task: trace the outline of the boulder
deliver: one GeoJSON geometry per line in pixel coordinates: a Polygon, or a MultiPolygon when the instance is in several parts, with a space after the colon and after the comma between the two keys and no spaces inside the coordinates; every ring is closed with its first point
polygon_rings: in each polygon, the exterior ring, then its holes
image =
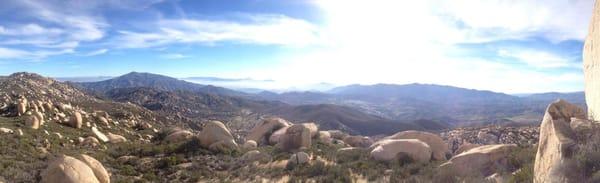
{"type": "Polygon", "coordinates": [[[273,118],[268,118],[264,120],[264,121],[253,128],[247,136],[246,139],[249,140],[253,140],[258,143],[261,144],[265,144],[272,133],[281,128],[288,126],[290,126],[290,123],[285,120],[281,118],[271,117],[273,118]]]}
{"type": "Polygon", "coordinates": [[[198,135],[198,140],[199,138],[200,143],[203,147],[208,148],[214,151],[229,151],[235,149],[238,147],[234,140],[233,136],[227,128],[222,122],[216,121],[210,121],[203,124],[202,129],[198,135]]]}
{"type": "Polygon", "coordinates": [[[348,136],[349,135],[339,130],[328,130],[330,131],[326,131],[329,132],[332,138],[335,139],[342,140],[348,136]]]}
{"type": "Polygon", "coordinates": [[[113,134],[109,132],[107,136],[108,138],[108,142],[113,143],[119,143],[126,142],[127,140],[126,138],[120,135],[114,134],[113,134]]]}
{"type": "Polygon", "coordinates": [[[288,164],[294,165],[298,165],[311,162],[310,161],[310,157],[307,153],[303,152],[298,152],[291,155],[291,156],[289,160],[288,159],[288,164]]]}
{"type": "Polygon", "coordinates": [[[101,124],[105,126],[109,126],[109,122],[108,122],[107,118],[106,118],[102,116],[98,116],[97,119],[97,121],[101,124]]]}
{"type": "Polygon", "coordinates": [[[518,147],[514,144],[500,144],[498,145],[485,145],[478,147],[472,149],[455,156],[445,163],[439,166],[442,169],[451,172],[460,177],[479,176],[487,177],[495,173],[500,173],[508,168],[508,155],[518,147]]]}
{"type": "Polygon", "coordinates": [[[194,134],[192,132],[185,130],[177,130],[173,132],[166,136],[164,140],[168,143],[172,143],[185,141],[190,139],[193,138],[194,134]]]}
{"type": "Polygon", "coordinates": [[[40,125],[43,125],[45,123],[44,119],[44,115],[39,111],[32,111],[32,115],[36,116],[36,117],[38,120],[40,125]]]}
{"type": "Polygon", "coordinates": [[[52,161],[48,166],[41,174],[41,182],[44,183],[101,183],[96,177],[93,170],[87,165],[83,162],[79,160],[69,156],[62,155],[52,161]]]}
{"type": "Polygon", "coordinates": [[[83,146],[96,147],[101,144],[100,143],[98,139],[94,137],[90,137],[92,136],[84,138],[83,138],[81,142],[82,147],[83,146]]]}
{"type": "Polygon", "coordinates": [[[315,138],[319,134],[318,127],[315,123],[309,122],[311,123],[301,123],[301,125],[303,125],[309,129],[310,130],[311,138],[315,138]]]}
{"type": "Polygon", "coordinates": [[[98,180],[101,183],[110,183],[110,176],[106,169],[104,167],[99,161],[94,158],[84,154],[79,155],[75,157],[84,163],[89,167],[91,168],[95,176],[98,180]]]}
{"type": "Polygon", "coordinates": [[[31,128],[32,129],[39,129],[40,124],[39,120],[36,116],[32,114],[27,114],[29,115],[26,115],[25,123],[27,127],[31,128]]]}
{"type": "Polygon", "coordinates": [[[92,131],[95,136],[100,140],[103,142],[108,142],[109,140],[109,139],[106,135],[99,131],[96,127],[92,127],[92,131]]]}
{"type": "Polygon", "coordinates": [[[417,162],[425,163],[430,161],[432,155],[432,151],[430,147],[426,143],[416,139],[389,139],[379,142],[376,147],[370,152],[370,156],[374,159],[380,161],[384,161],[389,162],[397,159],[400,154],[405,154],[413,160],[417,162]]]}
{"type": "Polygon", "coordinates": [[[296,124],[289,127],[286,131],[286,133],[282,136],[281,137],[277,145],[280,148],[285,151],[293,151],[298,150],[304,148],[309,148],[311,145],[311,134],[310,130],[307,126],[300,124],[296,124]]]}
{"type": "Polygon", "coordinates": [[[332,139],[330,133],[327,131],[319,131],[318,136],[318,140],[324,143],[331,143],[332,141],[332,139]]]}
{"type": "Polygon", "coordinates": [[[257,144],[256,142],[252,140],[250,140],[246,141],[243,145],[243,148],[246,149],[255,149],[257,148],[257,144]]]}
{"type": "Polygon", "coordinates": [[[453,153],[456,155],[460,154],[474,148],[482,146],[479,144],[465,143],[461,145],[460,145],[456,151],[453,153]]]}
{"type": "Polygon", "coordinates": [[[69,125],[74,128],[81,128],[83,124],[83,120],[80,112],[76,111],[71,115],[69,122],[69,125]]]}
{"type": "Polygon", "coordinates": [[[0,132],[3,133],[13,133],[13,130],[11,130],[13,129],[3,128],[4,127],[0,128],[0,132]]]}
{"type": "Polygon", "coordinates": [[[586,118],[585,111],[577,106],[569,103],[563,100],[558,100],[547,107],[543,120],[540,127],[540,131],[537,154],[536,155],[534,167],[534,182],[571,182],[577,180],[569,180],[569,175],[566,175],[566,171],[561,171],[572,158],[572,156],[576,146],[575,138],[575,134],[570,126],[571,119],[575,118],[584,119],[586,118]]]}
{"type": "Polygon", "coordinates": [[[410,130],[409,131],[405,131],[399,132],[391,136],[386,137],[385,139],[417,139],[428,144],[431,149],[433,153],[433,158],[436,160],[446,160],[446,154],[449,153],[449,149],[447,144],[445,143],[441,137],[435,134],[427,132],[410,130]]]}
{"type": "Polygon", "coordinates": [[[27,109],[26,110],[27,106],[27,105],[26,101],[20,100],[19,100],[17,104],[17,115],[19,116],[24,115],[27,109]]]}
{"type": "Polygon", "coordinates": [[[270,135],[269,140],[268,140],[270,145],[274,145],[278,143],[280,139],[285,133],[289,127],[288,125],[277,130],[270,135]]]}
{"type": "Polygon", "coordinates": [[[353,147],[357,147],[366,148],[370,146],[374,143],[372,139],[368,137],[362,136],[348,136],[343,139],[344,143],[349,145],[353,147]]]}
{"type": "Polygon", "coordinates": [[[336,159],[338,162],[341,161],[353,161],[359,159],[362,155],[367,153],[368,152],[367,150],[363,148],[353,147],[344,147],[346,148],[341,148],[336,151],[336,159]]]}

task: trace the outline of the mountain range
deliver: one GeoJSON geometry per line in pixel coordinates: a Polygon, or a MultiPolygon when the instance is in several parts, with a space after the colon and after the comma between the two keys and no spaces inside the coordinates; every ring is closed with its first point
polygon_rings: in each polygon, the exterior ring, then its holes
{"type": "Polygon", "coordinates": [[[522,97],[489,91],[467,89],[458,87],[415,83],[403,85],[387,84],[365,85],[351,85],[333,88],[324,92],[306,91],[299,91],[280,93],[265,91],[257,93],[248,93],[216,86],[199,84],[156,74],[133,72],[122,76],[95,82],[76,82],[72,84],[98,96],[122,102],[131,102],[152,110],[162,111],[166,114],[175,114],[187,120],[212,119],[227,119],[249,112],[261,115],[275,115],[297,121],[315,121],[325,129],[340,129],[359,134],[367,134],[388,133],[402,129],[434,130],[456,126],[472,126],[492,124],[527,125],[539,123],[547,104],[559,98],[566,99],[581,106],[585,105],[583,92],[530,94],[522,97]]]}

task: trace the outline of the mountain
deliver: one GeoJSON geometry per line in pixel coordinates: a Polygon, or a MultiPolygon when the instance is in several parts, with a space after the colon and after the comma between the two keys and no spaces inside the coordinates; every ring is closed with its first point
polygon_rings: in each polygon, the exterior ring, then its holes
{"type": "Polygon", "coordinates": [[[139,87],[145,87],[168,91],[198,91],[207,93],[211,93],[227,95],[243,96],[248,94],[224,88],[210,85],[203,85],[189,82],[166,76],[156,74],[132,72],[127,74],[107,80],[95,82],[87,82],[77,83],[75,84],[87,90],[98,93],[104,93],[113,89],[139,87]]]}
{"type": "Polygon", "coordinates": [[[575,104],[577,104],[581,106],[585,106],[585,94],[582,90],[581,92],[576,92],[562,93],[554,92],[544,93],[532,94],[522,97],[529,100],[536,101],[542,101],[546,103],[550,103],[558,99],[563,99],[575,104]]]}
{"type": "Polygon", "coordinates": [[[338,129],[357,134],[366,135],[389,134],[405,130],[438,130],[448,128],[450,125],[427,120],[422,120],[407,122],[400,122],[387,119],[377,116],[364,113],[354,108],[327,104],[322,104],[318,105],[311,105],[289,106],[274,108],[268,112],[268,113],[292,120],[297,121],[308,121],[318,123],[321,129],[338,129]]]}
{"type": "Polygon", "coordinates": [[[584,104],[581,93],[564,94],[558,93],[536,94],[525,97],[520,97],[489,91],[468,89],[450,86],[426,84],[408,84],[404,85],[386,84],[377,84],[375,85],[351,85],[334,88],[324,93],[316,92],[290,92],[281,94],[265,92],[260,93],[259,96],[267,100],[278,100],[295,105],[333,104],[351,107],[370,114],[397,121],[408,121],[423,120],[443,121],[452,125],[463,126],[506,123],[511,124],[535,124],[540,122],[545,108],[548,103],[559,98],[563,98],[578,104],[584,104]]]}
{"type": "Polygon", "coordinates": [[[55,78],[56,80],[64,82],[68,81],[73,82],[95,82],[102,81],[114,78],[110,76],[91,76],[89,77],[59,77],[55,78]]]}

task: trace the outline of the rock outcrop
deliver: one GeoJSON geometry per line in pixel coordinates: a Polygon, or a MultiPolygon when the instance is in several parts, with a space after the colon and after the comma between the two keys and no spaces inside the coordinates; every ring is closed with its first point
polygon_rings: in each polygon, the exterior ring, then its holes
{"type": "Polygon", "coordinates": [[[436,160],[446,160],[446,154],[449,153],[448,146],[443,140],[440,136],[437,135],[432,133],[419,131],[410,130],[408,131],[399,132],[395,134],[385,138],[386,139],[415,139],[419,140],[428,144],[431,149],[433,153],[433,158],[436,160]]]}
{"type": "Polygon", "coordinates": [[[57,158],[49,164],[47,168],[41,174],[41,182],[44,183],[100,183],[100,182],[96,177],[93,169],[89,167],[86,163],[72,157],[63,155],[57,158]]]}
{"type": "Polygon", "coordinates": [[[600,12],[600,3],[596,2],[594,7],[588,34],[584,44],[583,55],[583,64],[585,91],[585,97],[588,110],[588,114],[589,118],[595,121],[600,121],[600,12]]]}
{"type": "Polygon", "coordinates": [[[235,142],[231,133],[223,123],[218,121],[211,121],[203,124],[202,131],[198,134],[198,138],[202,146],[209,149],[213,151],[230,151],[237,148],[239,146],[235,142]]]}
{"type": "Polygon", "coordinates": [[[575,138],[576,138],[575,134],[571,128],[570,123],[572,118],[586,118],[585,111],[577,106],[569,103],[563,100],[558,100],[547,107],[540,129],[540,135],[534,168],[534,182],[569,182],[569,175],[565,175],[565,171],[559,170],[566,166],[565,164],[570,160],[572,155],[575,150],[576,143],[575,138]]]}
{"type": "Polygon", "coordinates": [[[304,125],[300,124],[296,124],[289,127],[286,131],[286,133],[282,136],[277,145],[280,148],[285,151],[293,151],[298,150],[302,148],[308,148],[310,147],[312,143],[311,134],[311,129],[308,127],[304,125]]]}
{"type": "Polygon", "coordinates": [[[265,119],[262,123],[254,127],[247,136],[246,139],[249,140],[253,140],[258,143],[261,144],[266,144],[268,141],[271,134],[281,128],[288,126],[290,126],[290,123],[283,119],[272,117],[274,118],[269,118],[265,119]]]}
{"type": "Polygon", "coordinates": [[[175,143],[180,142],[191,139],[194,135],[192,132],[186,130],[182,130],[176,129],[174,131],[173,129],[171,133],[167,132],[168,135],[166,136],[164,140],[168,143],[175,143]]]}
{"type": "Polygon", "coordinates": [[[440,168],[446,171],[450,171],[457,175],[462,177],[475,176],[481,176],[486,177],[505,170],[508,166],[508,161],[507,159],[509,154],[518,147],[514,144],[500,144],[498,145],[486,145],[474,148],[451,158],[449,161],[441,165],[440,168]]]}
{"type": "Polygon", "coordinates": [[[81,154],[75,157],[87,165],[91,168],[94,174],[100,183],[110,183],[110,176],[106,169],[104,167],[99,161],[94,158],[84,154],[81,154]]]}
{"type": "Polygon", "coordinates": [[[402,153],[409,156],[413,161],[425,163],[429,162],[432,156],[432,152],[430,146],[426,144],[426,143],[416,139],[388,139],[379,142],[375,148],[370,152],[370,156],[374,159],[380,161],[388,161],[396,160],[402,153]]]}

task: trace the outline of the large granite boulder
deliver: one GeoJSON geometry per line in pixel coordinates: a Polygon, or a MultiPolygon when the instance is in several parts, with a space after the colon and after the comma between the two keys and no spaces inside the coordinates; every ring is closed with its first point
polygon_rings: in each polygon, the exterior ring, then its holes
{"type": "Polygon", "coordinates": [[[285,151],[295,151],[304,148],[308,148],[310,147],[312,142],[311,135],[311,129],[308,127],[304,125],[300,124],[297,124],[293,125],[287,129],[285,134],[281,137],[277,145],[280,148],[285,151]]]}
{"type": "Polygon", "coordinates": [[[94,174],[100,183],[110,183],[110,176],[108,172],[100,162],[94,158],[84,154],[81,154],[75,157],[87,165],[91,168],[94,174]]]}
{"type": "Polygon", "coordinates": [[[432,156],[432,152],[430,147],[426,143],[416,139],[388,139],[378,143],[376,147],[370,152],[370,156],[374,159],[379,161],[383,161],[390,162],[397,159],[402,154],[408,155],[413,161],[424,163],[429,162],[432,156]]]}
{"type": "Polygon", "coordinates": [[[566,163],[572,159],[572,155],[577,145],[575,141],[576,136],[570,125],[571,119],[578,118],[585,118],[586,116],[585,111],[577,106],[569,103],[563,100],[558,100],[548,106],[540,127],[540,136],[538,145],[538,149],[535,160],[534,171],[534,182],[571,182],[568,177],[565,172],[561,170],[566,166],[566,163]]]}
{"type": "Polygon", "coordinates": [[[200,142],[201,146],[208,148],[213,151],[229,151],[237,148],[239,146],[235,142],[233,137],[231,133],[223,123],[218,121],[210,121],[203,124],[200,132],[197,136],[200,142]]]}
{"type": "Polygon", "coordinates": [[[271,134],[268,140],[270,145],[274,145],[278,143],[281,138],[286,132],[289,127],[288,125],[277,130],[271,134]]]}
{"type": "Polygon", "coordinates": [[[266,144],[268,141],[271,134],[281,128],[288,126],[290,126],[290,123],[285,120],[281,118],[271,117],[273,118],[268,118],[266,119],[261,123],[253,128],[248,135],[247,134],[246,140],[253,140],[258,143],[261,144],[266,144]]]}
{"type": "Polygon", "coordinates": [[[447,144],[445,143],[441,137],[435,134],[427,132],[410,130],[408,131],[403,131],[387,137],[384,139],[417,139],[428,144],[431,149],[433,153],[433,158],[436,160],[446,160],[446,154],[449,153],[449,149],[447,144]]]}
{"type": "Polygon", "coordinates": [[[163,139],[168,143],[176,143],[188,140],[194,137],[194,135],[192,132],[185,130],[178,129],[174,129],[166,132],[168,135],[163,139]]]}
{"type": "Polygon", "coordinates": [[[508,167],[508,160],[509,154],[517,148],[517,145],[513,144],[501,144],[497,145],[486,145],[474,148],[455,156],[445,163],[439,166],[441,169],[452,172],[459,177],[480,176],[486,177],[504,170],[508,167]]]}
{"type": "Polygon", "coordinates": [[[44,183],[101,183],[96,177],[93,169],[89,167],[86,163],[72,157],[62,155],[57,158],[51,162],[48,166],[41,174],[41,182],[44,183]]]}

